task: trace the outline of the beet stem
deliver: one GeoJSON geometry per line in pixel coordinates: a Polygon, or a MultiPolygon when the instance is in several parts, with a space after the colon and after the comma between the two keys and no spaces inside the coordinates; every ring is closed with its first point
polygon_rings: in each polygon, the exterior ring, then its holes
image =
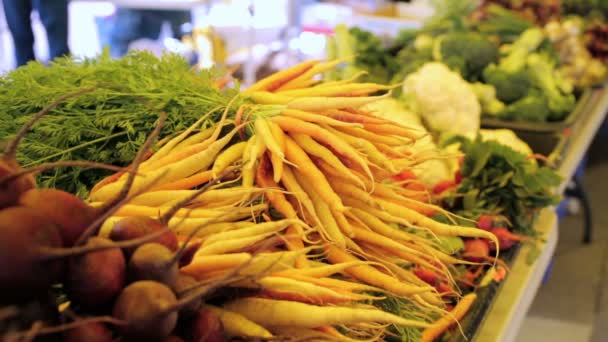
{"type": "MultiPolygon", "coordinates": [[[[123,187],[119,193],[114,199],[102,206],[100,210],[101,216],[88,227],[83,232],[76,241],[74,245],[81,245],[94,233],[99,225],[108,217],[115,212],[125,203],[135,178],[137,172],[143,159],[145,154],[149,149],[160,133],[166,119],[166,114],[162,111],[159,116],[159,120],[153,131],[149,135],[137,154],[130,168],[125,169],[130,173],[123,187]]],[[[147,186],[145,191],[162,178],[163,174],[150,184],[147,186]]],[[[143,190],[138,193],[141,194],[143,190]]]]}
{"type": "Polygon", "coordinates": [[[15,159],[17,149],[20,142],[27,133],[33,126],[37,121],[67,99],[81,95],[85,93],[90,92],[96,89],[98,87],[87,87],[74,92],[66,94],[61,96],[51,103],[39,111],[29,122],[24,125],[16,135],[14,139],[9,143],[5,150],[4,154],[5,158],[15,159]]]}
{"type": "Polygon", "coordinates": [[[10,333],[7,334],[3,337],[8,340],[17,340],[21,338],[26,338],[30,335],[34,335],[31,338],[42,335],[54,334],[75,328],[79,327],[79,326],[91,323],[105,323],[114,325],[118,326],[122,326],[127,325],[127,322],[115,318],[111,316],[101,316],[93,318],[81,319],[77,321],[56,326],[36,329],[37,322],[27,331],[22,332],[10,333]]]}
{"type": "Polygon", "coordinates": [[[13,181],[18,178],[27,174],[40,172],[45,171],[51,169],[62,167],[75,167],[94,168],[105,169],[113,171],[119,171],[123,168],[107,164],[85,161],[59,161],[55,162],[46,163],[42,164],[18,171],[18,172],[11,174],[0,179],[0,187],[5,185],[7,183],[13,181]]]}

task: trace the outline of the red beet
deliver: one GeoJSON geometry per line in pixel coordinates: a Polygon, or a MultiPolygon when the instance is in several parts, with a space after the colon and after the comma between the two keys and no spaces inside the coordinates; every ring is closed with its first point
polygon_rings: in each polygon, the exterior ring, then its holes
{"type": "Polygon", "coordinates": [[[174,335],[170,335],[163,341],[166,342],[186,342],[181,337],[174,335]]]}
{"type": "Polygon", "coordinates": [[[109,342],[113,341],[112,337],[112,333],[103,323],[97,322],[92,322],[90,323],[84,324],[64,332],[63,337],[63,342],[109,342]]]}
{"type": "Polygon", "coordinates": [[[210,310],[202,308],[198,311],[197,315],[191,324],[190,331],[191,336],[190,340],[198,342],[220,342],[227,341],[222,324],[218,316],[210,310]]]}
{"type": "Polygon", "coordinates": [[[154,281],[137,281],[124,288],[114,304],[113,315],[116,318],[125,321],[126,325],[118,327],[122,334],[129,338],[141,340],[162,340],[168,337],[174,329],[176,325],[178,316],[175,311],[178,303],[176,297],[171,289],[165,285],[154,281]]]}
{"type": "Polygon", "coordinates": [[[474,262],[481,262],[485,261],[489,257],[490,249],[489,245],[487,241],[482,239],[469,239],[464,242],[465,247],[464,250],[463,255],[465,259],[474,262]]]}
{"type": "MultiPolygon", "coordinates": [[[[126,261],[123,253],[120,248],[110,248],[77,256],[72,258],[69,263],[69,272],[67,280],[67,284],[71,298],[79,304],[88,308],[95,308],[106,305],[118,295],[125,285],[125,279],[126,261]]],[[[109,246],[114,245],[112,241],[108,239],[100,237],[93,237],[88,240],[86,247],[103,246],[109,246]]]]}
{"type": "MultiPolygon", "coordinates": [[[[192,289],[201,284],[193,277],[183,273],[179,273],[174,288],[175,292],[179,298],[184,298],[192,291],[187,291],[192,289]]],[[[196,314],[200,308],[202,301],[200,300],[193,300],[191,303],[185,306],[181,309],[180,314],[191,316],[196,314]]]]}
{"type": "Polygon", "coordinates": [[[63,264],[60,260],[44,260],[41,248],[62,247],[62,241],[57,226],[47,218],[41,215],[34,209],[22,207],[10,207],[0,211],[0,296],[1,300],[16,301],[37,295],[44,291],[53,283],[59,280],[63,264]]]}
{"type": "MultiPolygon", "coordinates": [[[[122,241],[135,239],[157,231],[166,230],[166,226],[164,225],[158,220],[149,217],[141,216],[135,216],[122,219],[115,224],[110,234],[110,239],[117,241],[122,241]]],[[[178,241],[176,235],[171,231],[167,231],[167,233],[160,236],[152,241],[165,246],[174,253],[178,248],[178,241]]],[[[134,249],[126,249],[125,252],[129,254],[133,253],[134,249]]]]}
{"type": "MultiPolygon", "coordinates": [[[[0,209],[8,207],[16,204],[20,195],[25,192],[35,187],[36,185],[34,177],[30,174],[27,174],[0,185],[0,209]]],[[[3,157],[0,160],[0,179],[14,174],[22,170],[21,168],[15,160],[3,157]]]]}
{"type": "Polygon", "coordinates": [[[94,220],[97,214],[96,210],[74,195],[61,190],[51,189],[32,189],[22,194],[19,199],[19,204],[23,206],[35,209],[52,220],[60,228],[60,232],[65,246],[73,246],[76,241],[84,231],[94,220]]]}

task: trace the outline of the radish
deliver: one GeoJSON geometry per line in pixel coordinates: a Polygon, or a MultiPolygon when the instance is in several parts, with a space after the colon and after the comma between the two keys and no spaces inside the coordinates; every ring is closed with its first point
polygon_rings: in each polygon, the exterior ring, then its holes
{"type": "Polygon", "coordinates": [[[465,246],[463,256],[466,260],[474,262],[481,262],[487,260],[490,254],[490,248],[489,244],[486,240],[482,239],[470,239],[465,241],[465,246]]]}
{"type": "Polygon", "coordinates": [[[95,218],[97,214],[96,210],[74,195],[64,191],[53,189],[38,189],[34,188],[27,191],[21,195],[18,201],[19,205],[36,209],[42,214],[49,218],[60,228],[60,232],[65,246],[73,246],[78,238],[95,218]]]}
{"type": "MultiPolygon", "coordinates": [[[[498,227],[491,229],[491,232],[498,238],[499,242],[499,247],[500,251],[509,250],[516,242],[521,241],[531,241],[532,238],[512,233],[511,231],[504,227],[498,227]]],[[[495,250],[496,249],[494,244],[490,244],[490,249],[495,250]]]]}
{"type": "Polygon", "coordinates": [[[204,342],[220,342],[227,341],[227,337],[225,335],[222,323],[217,314],[206,308],[201,308],[198,312],[190,327],[191,341],[204,342]]]}
{"type": "Polygon", "coordinates": [[[64,332],[62,342],[80,342],[84,341],[91,342],[109,342],[113,341],[112,333],[103,323],[97,322],[91,322],[76,327],[71,329],[64,332]]]}
{"type": "MultiPolygon", "coordinates": [[[[74,257],[69,262],[69,273],[66,281],[70,296],[74,301],[83,306],[90,309],[99,307],[112,301],[120,292],[125,285],[125,277],[126,263],[124,255],[121,249],[117,248],[111,248],[74,257]]],[[[109,239],[100,237],[91,237],[85,246],[111,246],[115,244],[109,239]]]]}
{"type": "Polygon", "coordinates": [[[494,222],[494,217],[490,215],[485,214],[481,214],[483,215],[480,215],[477,221],[477,227],[484,230],[488,231],[492,229],[494,222]]]}

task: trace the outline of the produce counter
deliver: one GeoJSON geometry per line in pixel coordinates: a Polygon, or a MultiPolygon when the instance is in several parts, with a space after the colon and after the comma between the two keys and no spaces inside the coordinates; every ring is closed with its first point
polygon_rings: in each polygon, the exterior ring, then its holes
{"type": "MultiPolygon", "coordinates": [[[[502,287],[477,333],[475,341],[482,342],[502,341],[506,342],[515,341],[521,325],[540,285],[545,271],[551,260],[558,240],[558,220],[554,209],[547,208],[542,211],[535,228],[546,238],[541,252],[533,264],[526,262],[530,250],[529,246],[522,247],[511,267],[511,272],[505,281],[502,287]]],[[[605,87],[595,91],[587,112],[582,118],[571,138],[570,144],[558,170],[564,180],[557,191],[562,193],[584,156],[592,140],[605,118],[608,110],[608,92],[605,87]]]]}

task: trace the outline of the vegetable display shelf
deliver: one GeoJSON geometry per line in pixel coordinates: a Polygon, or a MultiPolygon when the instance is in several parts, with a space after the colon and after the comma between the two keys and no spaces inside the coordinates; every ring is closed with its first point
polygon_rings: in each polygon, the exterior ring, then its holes
{"type": "MultiPolygon", "coordinates": [[[[506,279],[493,299],[476,332],[473,337],[473,341],[480,342],[508,342],[515,341],[521,325],[540,285],[546,270],[550,263],[558,240],[558,221],[555,208],[547,208],[541,212],[535,227],[545,239],[541,247],[541,251],[533,263],[529,263],[528,257],[530,250],[530,246],[523,246],[513,260],[511,264],[511,273],[506,279]]],[[[593,103],[577,125],[577,134],[573,135],[568,148],[560,164],[558,171],[563,178],[562,184],[555,190],[559,193],[563,193],[569,181],[572,177],[605,118],[608,111],[608,91],[604,88],[595,89],[593,103]]]]}

